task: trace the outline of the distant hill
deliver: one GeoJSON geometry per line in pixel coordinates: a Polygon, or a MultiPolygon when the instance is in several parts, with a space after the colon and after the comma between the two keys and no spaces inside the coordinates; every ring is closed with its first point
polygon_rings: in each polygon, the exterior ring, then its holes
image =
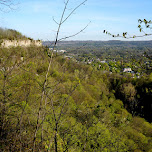
{"type": "MultiPolygon", "coordinates": [[[[124,41],[113,40],[109,41],[66,41],[58,42],[58,46],[61,47],[59,46],[66,47],[76,47],[82,45],[90,46],[91,47],[95,47],[93,46],[98,47],[119,47],[117,46],[122,47],[152,47],[152,41],[124,41]]],[[[53,42],[48,41],[44,41],[43,44],[43,45],[48,46],[50,46],[51,47],[53,43],[53,42]]]]}

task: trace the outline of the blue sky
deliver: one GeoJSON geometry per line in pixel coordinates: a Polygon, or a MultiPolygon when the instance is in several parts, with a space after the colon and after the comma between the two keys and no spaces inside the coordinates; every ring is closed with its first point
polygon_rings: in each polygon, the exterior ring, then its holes
{"type": "MultiPolygon", "coordinates": [[[[91,21],[89,25],[86,30],[75,37],[68,39],[69,40],[122,40],[119,38],[113,38],[107,35],[103,34],[103,30],[105,29],[109,31],[114,34],[122,33],[127,32],[131,35],[140,35],[139,29],[137,28],[138,24],[138,19],[142,19],[146,18],[148,20],[152,19],[151,17],[152,11],[151,7],[152,5],[152,0],[89,0],[82,6],[62,25],[59,37],[60,38],[74,34],[78,32],[82,29],[91,21]]],[[[62,11],[64,7],[64,0],[14,0],[15,5],[14,10],[7,12],[0,12],[0,27],[14,29],[19,31],[25,35],[31,37],[35,39],[48,40],[54,40],[55,38],[57,28],[57,24],[53,21],[52,17],[59,21],[62,11]]],[[[74,7],[80,4],[84,0],[70,0],[65,16],[66,17],[74,7]]],[[[150,35],[149,37],[145,37],[136,39],[134,40],[151,40],[152,38],[150,35]]],[[[151,32],[150,30],[145,32],[151,32]]]]}

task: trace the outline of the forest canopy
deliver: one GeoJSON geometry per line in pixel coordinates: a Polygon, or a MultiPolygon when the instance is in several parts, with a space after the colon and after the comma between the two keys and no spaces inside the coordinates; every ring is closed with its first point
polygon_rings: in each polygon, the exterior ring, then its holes
{"type": "Polygon", "coordinates": [[[49,62],[49,49],[45,47],[36,47],[32,46],[27,48],[18,47],[14,48],[1,48],[0,53],[0,118],[1,150],[4,151],[40,151],[69,151],[86,151],[90,152],[99,151],[108,151],[113,152],[117,151],[121,152],[128,151],[145,151],[150,152],[152,149],[152,124],[139,116],[148,118],[147,115],[151,114],[150,108],[151,100],[151,93],[152,75],[146,78],[139,79],[135,81],[128,77],[119,77],[118,75],[105,73],[89,65],[81,63],[77,63],[71,59],[65,58],[61,55],[54,56],[52,61],[51,68],[48,74],[47,84],[45,90],[44,98],[42,99],[43,86],[49,62]]]}

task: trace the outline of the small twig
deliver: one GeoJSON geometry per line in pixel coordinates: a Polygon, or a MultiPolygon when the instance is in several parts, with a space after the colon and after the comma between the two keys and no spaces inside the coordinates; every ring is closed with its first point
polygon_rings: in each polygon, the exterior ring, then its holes
{"type": "MultiPolygon", "coordinates": [[[[53,21],[58,25],[60,24],[53,18],[55,17],[52,17],[53,21]]],[[[55,30],[55,32],[56,32],[56,31],[55,30]]]]}
{"type": "Polygon", "coordinates": [[[71,13],[63,20],[62,24],[75,12],[80,6],[84,4],[87,0],[84,1],[78,5],[78,6],[73,9],[73,11],[71,11],[71,13]]]}
{"type": "Polygon", "coordinates": [[[145,27],[151,30],[152,28],[152,27],[149,26],[152,24],[152,23],[151,19],[150,21],[145,20],[147,19],[142,20],[140,19],[138,20],[139,24],[138,27],[140,32],[144,33],[144,35],[139,35],[135,36],[137,35],[129,36],[127,38],[127,35],[130,35],[126,32],[123,32],[122,37],[120,34],[114,35],[116,34],[112,34],[106,30],[103,31],[103,33],[107,34],[113,37],[123,38],[128,39],[137,38],[141,37],[150,36],[152,35],[151,33],[147,34],[143,29],[141,25],[143,22],[145,25],[145,27]]]}

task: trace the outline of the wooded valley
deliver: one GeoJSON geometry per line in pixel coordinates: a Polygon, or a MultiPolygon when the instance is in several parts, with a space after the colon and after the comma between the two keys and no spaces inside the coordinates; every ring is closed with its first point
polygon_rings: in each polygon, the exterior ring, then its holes
{"type": "Polygon", "coordinates": [[[116,73],[105,73],[93,66],[78,62],[73,61],[72,59],[66,58],[61,55],[55,53],[52,60],[51,67],[46,81],[46,75],[48,68],[50,57],[50,50],[46,47],[39,47],[33,46],[25,48],[23,47],[9,48],[0,48],[0,112],[1,150],[4,151],[67,151],[85,151],[89,152],[100,151],[107,152],[126,151],[139,152],[143,151],[152,152],[152,108],[151,104],[152,94],[152,74],[136,79],[134,79],[129,76],[121,76],[116,73]]]}

